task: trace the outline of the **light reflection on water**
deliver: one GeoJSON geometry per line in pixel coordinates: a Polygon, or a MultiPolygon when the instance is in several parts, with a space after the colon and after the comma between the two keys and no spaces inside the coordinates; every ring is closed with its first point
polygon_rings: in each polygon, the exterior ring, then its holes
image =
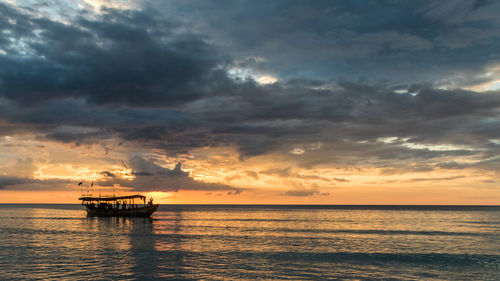
{"type": "Polygon", "coordinates": [[[462,280],[500,280],[500,209],[477,210],[463,209],[451,210],[321,209],[271,207],[241,207],[173,206],[163,207],[152,219],[136,218],[87,218],[80,206],[36,206],[0,205],[0,270],[3,280],[15,279],[120,280],[189,279],[329,279],[462,280]]]}

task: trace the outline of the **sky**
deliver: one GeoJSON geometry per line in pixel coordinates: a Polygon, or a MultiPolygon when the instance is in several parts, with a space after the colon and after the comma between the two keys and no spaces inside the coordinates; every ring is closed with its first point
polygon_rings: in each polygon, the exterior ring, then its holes
{"type": "Polygon", "coordinates": [[[165,204],[500,204],[500,2],[484,0],[426,1],[320,1],[277,0],[269,1],[224,0],[132,1],[98,0],[65,1],[0,0],[0,203],[77,203],[80,194],[145,194],[165,204]]]}

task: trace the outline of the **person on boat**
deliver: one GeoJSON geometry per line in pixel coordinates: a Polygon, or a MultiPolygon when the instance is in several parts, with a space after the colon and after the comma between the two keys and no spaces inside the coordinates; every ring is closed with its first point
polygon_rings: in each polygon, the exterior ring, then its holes
{"type": "Polygon", "coordinates": [[[152,206],[153,204],[153,198],[151,197],[148,203],[149,206],[152,206]]]}

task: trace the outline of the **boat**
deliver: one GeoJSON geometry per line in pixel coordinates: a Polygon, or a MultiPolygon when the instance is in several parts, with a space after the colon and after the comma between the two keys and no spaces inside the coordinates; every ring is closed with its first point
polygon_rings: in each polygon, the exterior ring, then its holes
{"type": "Polygon", "coordinates": [[[86,207],[87,215],[93,217],[150,217],[158,208],[160,204],[153,204],[152,197],[146,205],[146,196],[136,194],[138,195],[120,196],[105,196],[103,197],[83,196],[78,199],[82,201],[82,205],[86,207]],[[143,204],[136,204],[136,199],[143,202],[143,204]]]}

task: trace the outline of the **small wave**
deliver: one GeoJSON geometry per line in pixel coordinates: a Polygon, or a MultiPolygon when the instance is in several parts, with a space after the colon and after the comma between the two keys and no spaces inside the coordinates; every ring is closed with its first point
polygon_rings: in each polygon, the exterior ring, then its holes
{"type": "Polygon", "coordinates": [[[460,221],[460,223],[471,224],[488,225],[500,225],[500,221],[460,221]]]}
{"type": "MultiPolygon", "coordinates": [[[[218,219],[202,218],[204,219],[196,218],[190,219],[186,218],[182,218],[182,221],[219,221],[224,222],[228,221],[233,222],[332,222],[330,219],[257,219],[253,218],[245,219],[234,219],[224,218],[218,219]]],[[[163,214],[159,214],[152,218],[158,221],[178,221],[181,219],[175,218],[171,218],[170,216],[163,214]]],[[[343,220],[337,219],[333,221],[333,222],[352,222],[354,220],[343,220]]]]}
{"type": "Polygon", "coordinates": [[[490,235],[490,233],[484,232],[460,232],[427,230],[389,230],[367,229],[321,229],[299,228],[277,228],[255,227],[224,226],[211,225],[183,225],[182,228],[206,228],[213,229],[232,230],[234,234],[237,231],[243,233],[261,233],[266,232],[275,233],[300,233],[323,234],[357,234],[364,235],[362,234],[371,235],[413,235],[436,236],[485,236],[490,235]]]}
{"type": "Polygon", "coordinates": [[[211,204],[207,205],[201,204],[168,204],[160,206],[160,211],[194,211],[198,210],[221,211],[229,210],[234,211],[259,210],[259,211],[276,210],[282,211],[283,210],[376,210],[389,211],[393,210],[398,211],[500,211],[500,205],[266,205],[262,204],[255,205],[223,204],[211,204]]]}
{"type": "Polygon", "coordinates": [[[88,218],[81,216],[83,217],[2,217],[2,219],[7,219],[32,220],[37,220],[35,221],[42,220],[70,220],[79,221],[87,219],[88,218]]]}
{"type": "Polygon", "coordinates": [[[374,253],[352,252],[319,253],[311,252],[235,252],[230,254],[251,258],[262,258],[279,261],[301,260],[318,261],[356,263],[363,263],[372,264],[376,262],[418,263],[425,264],[432,264],[472,266],[496,266],[500,261],[500,255],[461,254],[433,253],[374,253]]]}
{"type": "Polygon", "coordinates": [[[433,231],[404,230],[379,230],[369,229],[365,230],[345,229],[325,230],[327,229],[276,229],[273,231],[280,232],[295,232],[318,233],[333,233],[360,234],[391,235],[415,235],[438,236],[484,236],[486,233],[462,232],[433,231]]]}

